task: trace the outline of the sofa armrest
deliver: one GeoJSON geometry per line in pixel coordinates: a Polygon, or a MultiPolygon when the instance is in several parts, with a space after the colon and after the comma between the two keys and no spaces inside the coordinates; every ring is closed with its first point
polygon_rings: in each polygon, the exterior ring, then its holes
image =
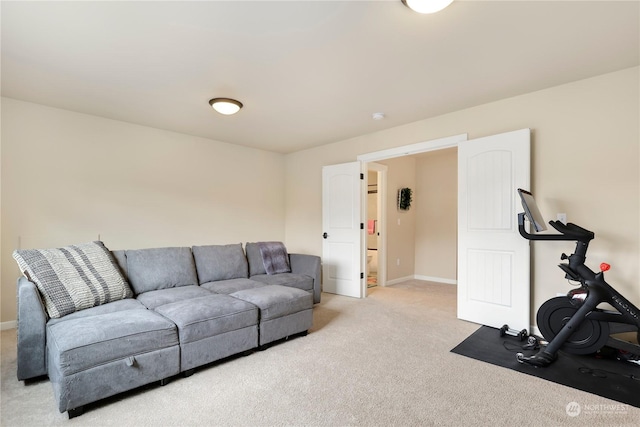
{"type": "Polygon", "coordinates": [[[319,303],[321,296],[321,262],[319,256],[303,254],[293,254],[289,254],[292,273],[308,275],[313,278],[313,293],[314,303],[319,303]]]}
{"type": "Polygon", "coordinates": [[[18,380],[25,380],[47,374],[46,363],[46,325],[48,318],[38,290],[35,285],[23,276],[18,279],[17,288],[18,317],[17,322],[17,374],[18,380]]]}

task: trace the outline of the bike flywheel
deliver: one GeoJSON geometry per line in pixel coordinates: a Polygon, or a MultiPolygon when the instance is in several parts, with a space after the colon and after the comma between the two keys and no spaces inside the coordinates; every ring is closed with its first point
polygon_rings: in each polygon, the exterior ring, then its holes
{"type": "MultiPolygon", "coordinates": [[[[586,319],[585,318],[574,333],[570,335],[560,349],[573,354],[589,354],[594,353],[602,348],[606,343],[609,337],[609,323],[602,322],[586,319]]],[[[568,298],[563,296],[550,299],[543,304],[539,309],[537,313],[537,323],[541,333],[547,341],[551,342],[573,315],[577,312],[578,308],[572,304],[568,298]]]]}

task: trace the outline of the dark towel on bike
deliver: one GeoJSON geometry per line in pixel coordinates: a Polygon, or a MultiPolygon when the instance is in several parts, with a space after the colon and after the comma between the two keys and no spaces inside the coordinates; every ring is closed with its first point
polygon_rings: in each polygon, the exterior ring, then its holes
{"type": "Polygon", "coordinates": [[[290,273],[291,271],[287,250],[282,242],[258,242],[258,246],[260,251],[265,269],[268,275],[282,273],[290,273]]]}

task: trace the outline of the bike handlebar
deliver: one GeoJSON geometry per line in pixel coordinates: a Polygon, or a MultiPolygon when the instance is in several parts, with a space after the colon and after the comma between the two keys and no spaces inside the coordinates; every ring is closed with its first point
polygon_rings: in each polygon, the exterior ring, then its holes
{"type": "Polygon", "coordinates": [[[518,224],[519,232],[526,240],[547,240],[576,241],[587,243],[595,237],[594,233],[575,224],[571,223],[565,224],[559,221],[550,220],[549,223],[554,229],[562,234],[531,234],[526,231],[524,225],[525,213],[520,213],[518,216],[518,224]]]}
{"type": "Polygon", "coordinates": [[[587,238],[591,240],[595,237],[594,233],[573,223],[569,223],[565,224],[559,221],[552,221],[554,220],[548,222],[552,227],[558,231],[563,234],[572,235],[576,235],[587,238]]]}

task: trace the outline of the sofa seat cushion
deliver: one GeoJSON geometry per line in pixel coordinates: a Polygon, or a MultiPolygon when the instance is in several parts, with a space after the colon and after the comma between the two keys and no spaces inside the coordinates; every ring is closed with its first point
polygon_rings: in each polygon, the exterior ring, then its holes
{"type": "Polygon", "coordinates": [[[231,279],[229,280],[223,280],[211,282],[203,283],[201,287],[205,288],[215,293],[222,294],[230,294],[241,290],[250,289],[266,286],[265,284],[260,282],[249,279],[231,279]]]}
{"type": "Polygon", "coordinates": [[[260,321],[262,322],[307,310],[313,308],[313,298],[312,294],[296,288],[277,285],[271,285],[257,288],[244,290],[233,293],[231,296],[251,303],[260,308],[260,321]]]}
{"type": "Polygon", "coordinates": [[[201,284],[208,282],[231,279],[242,278],[248,278],[248,263],[241,244],[197,246],[193,246],[192,250],[197,270],[199,280],[201,284]]]}
{"type": "Polygon", "coordinates": [[[169,320],[150,310],[142,309],[140,310],[126,310],[93,316],[73,319],[47,326],[47,342],[48,360],[63,377],[121,359],[128,359],[132,364],[136,361],[130,358],[160,349],[175,346],[179,344],[176,326],[169,320]]]}
{"type": "Polygon", "coordinates": [[[211,295],[211,292],[197,285],[192,285],[173,288],[161,289],[159,290],[146,292],[137,296],[137,300],[150,309],[154,309],[160,306],[174,302],[196,298],[211,295]]]}
{"type": "Polygon", "coordinates": [[[154,310],[174,322],[178,326],[180,343],[188,343],[258,324],[258,311],[257,307],[247,302],[225,295],[212,294],[198,298],[185,300],[163,305],[154,310]]]}
{"type": "Polygon", "coordinates": [[[145,306],[134,298],[129,298],[110,303],[79,311],[60,318],[54,318],[49,320],[47,324],[49,325],[53,325],[57,323],[80,318],[89,317],[105,314],[128,310],[139,309],[146,310],[145,306]]]}
{"type": "Polygon", "coordinates": [[[281,273],[272,275],[262,274],[251,276],[251,279],[269,285],[278,285],[291,287],[301,289],[307,291],[313,291],[313,278],[307,275],[292,273],[281,273]]]}
{"type": "Polygon", "coordinates": [[[139,294],[150,291],[198,284],[198,280],[194,261],[190,247],[169,247],[165,248],[155,248],[125,251],[126,261],[126,272],[129,282],[135,294],[139,294]]]}

